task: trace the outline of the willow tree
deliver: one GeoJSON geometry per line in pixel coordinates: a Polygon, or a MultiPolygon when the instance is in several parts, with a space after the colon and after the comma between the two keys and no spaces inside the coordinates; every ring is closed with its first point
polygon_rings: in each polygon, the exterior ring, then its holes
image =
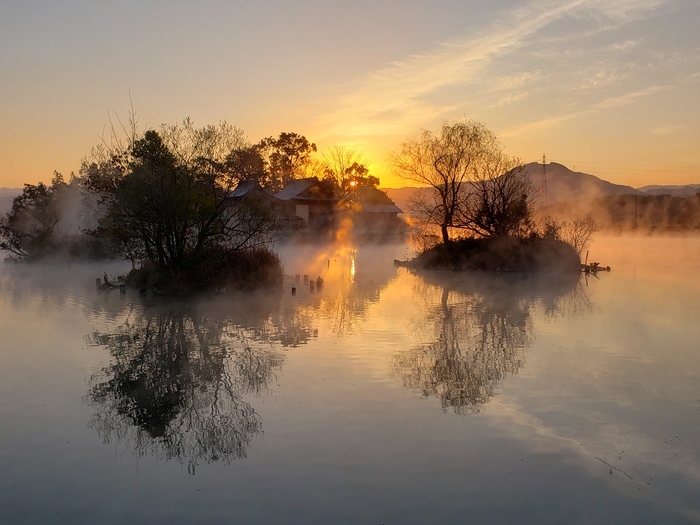
{"type": "MultiPolygon", "coordinates": [[[[410,205],[410,210],[420,221],[440,228],[443,243],[450,242],[450,229],[459,228],[486,235],[501,233],[503,227],[492,228],[488,231],[476,224],[476,220],[486,219],[477,209],[488,212],[492,204],[501,207],[496,201],[500,198],[494,180],[505,173],[515,170],[519,164],[518,160],[505,155],[495,134],[478,121],[465,120],[452,123],[444,123],[437,133],[425,131],[419,136],[404,142],[399,152],[393,155],[393,167],[395,172],[404,179],[420,187],[410,205]],[[482,207],[484,201],[488,204],[482,207]]],[[[509,200],[506,207],[510,210],[512,204],[509,200]]]]}

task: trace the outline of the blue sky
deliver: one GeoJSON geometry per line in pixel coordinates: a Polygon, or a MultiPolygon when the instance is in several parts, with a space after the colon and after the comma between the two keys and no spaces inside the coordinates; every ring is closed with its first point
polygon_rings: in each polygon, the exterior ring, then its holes
{"type": "Polygon", "coordinates": [[[385,187],[403,185],[391,173],[386,158],[408,138],[425,129],[437,129],[442,122],[466,118],[482,121],[499,136],[507,152],[529,163],[543,157],[615,182],[637,186],[655,183],[700,183],[700,3],[696,0],[554,0],[326,2],[316,1],[134,1],[0,1],[0,187],[50,179],[54,168],[66,174],[79,168],[81,158],[98,142],[113,115],[127,118],[131,99],[143,128],[190,118],[199,126],[224,120],[243,129],[251,142],[285,131],[298,132],[323,147],[346,144],[363,152],[385,187]]]}

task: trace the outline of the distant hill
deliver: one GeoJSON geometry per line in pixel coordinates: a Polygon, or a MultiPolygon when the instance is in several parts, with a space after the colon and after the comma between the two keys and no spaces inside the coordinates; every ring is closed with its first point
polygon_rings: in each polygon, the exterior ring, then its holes
{"type": "MultiPolygon", "coordinates": [[[[608,195],[641,195],[640,191],[630,186],[614,184],[590,174],[572,171],[564,165],[553,162],[545,165],[546,183],[546,192],[547,200],[550,204],[559,202],[596,199],[608,195]]],[[[530,179],[533,187],[542,195],[544,191],[544,183],[543,164],[534,162],[525,165],[524,171],[530,179]]]]}
{"type": "Polygon", "coordinates": [[[686,197],[694,195],[700,192],[700,184],[691,184],[687,185],[648,185],[637,189],[646,195],[667,195],[675,197],[686,197]]]}
{"type": "MultiPolygon", "coordinates": [[[[570,201],[578,201],[595,199],[609,195],[643,195],[640,191],[630,186],[614,184],[590,174],[575,172],[563,165],[554,162],[546,164],[547,200],[548,204],[570,201]]],[[[530,179],[533,190],[542,195],[544,194],[543,173],[542,164],[534,162],[524,165],[524,172],[530,179]]],[[[384,189],[389,197],[405,212],[409,201],[417,189],[414,187],[405,187],[397,189],[389,188],[384,189]]]]}
{"type": "Polygon", "coordinates": [[[22,188],[0,188],[0,215],[4,215],[9,212],[12,206],[12,202],[15,197],[22,193],[22,188]]]}
{"type": "Polygon", "coordinates": [[[408,213],[408,209],[409,203],[417,188],[413,187],[403,187],[401,188],[383,188],[382,191],[386,192],[387,196],[405,213],[408,213]]]}

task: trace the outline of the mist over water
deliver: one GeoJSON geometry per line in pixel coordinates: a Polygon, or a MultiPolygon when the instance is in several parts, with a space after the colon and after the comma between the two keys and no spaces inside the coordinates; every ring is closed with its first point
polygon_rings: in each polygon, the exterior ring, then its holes
{"type": "Polygon", "coordinates": [[[33,265],[0,265],[0,455],[3,467],[0,502],[9,523],[75,522],[320,523],[506,523],[697,523],[700,519],[697,488],[700,484],[700,326],[700,237],[607,237],[597,236],[588,257],[613,271],[595,276],[489,275],[440,273],[413,274],[392,264],[408,255],[407,246],[280,247],[286,277],[282,293],[202,297],[184,302],[95,289],[95,278],[127,272],[129,263],[33,265]]]}

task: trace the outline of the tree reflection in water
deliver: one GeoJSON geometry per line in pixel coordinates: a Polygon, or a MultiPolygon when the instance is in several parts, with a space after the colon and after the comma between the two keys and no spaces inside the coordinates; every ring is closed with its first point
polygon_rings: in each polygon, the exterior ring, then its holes
{"type": "Polygon", "coordinates": [[[523,366],[525,349],[531,345],[533,340],[531,309],[537,304],[542,304],[549,317],[562,305],[581,311],[591,306],[590,302],[579,282],[579,275],[550,277],[538,276],[451,274],[426,273],[418,281],[420,288],[415,295],[426,299],[424,316],[415,323],[418,331],[428,328],[428,342],[393,356],[393,371],[406,387],[420,391],[424,397],[438,397],[443,411],[450,409],[461,414],[478,412],[494,395],[499,381],[518,372],[523,366]]]}
{"type": "Polygon", "coordinates": [[[260,311],[247,303],[245,325],[233,314],[234,304],[226,312],[226,317],[191,307],[135,307],[129,318],[115,333],[89,335],[91,344],[107,346],[112,359],[111,364],[92,376],[86,401],[97,409],[89,425],[99,434],[105,443],[115,442],[132,449],[137,456],[149,454],[161,459],[175,459],[186,465],[193,475],[199,462],[230,461],[244,457],[252,439],[262,433],[261,419],[246,398],[266,392],[285,359],[275,348],[282,340],[296,345],[305,343],[311,335],[310,329],[302,327],[299,319],[287,320],[286,327],[292,329],[292,335],[285,335],[285,326],[278,330],[271,314],[253,314],[260,311]]]}

